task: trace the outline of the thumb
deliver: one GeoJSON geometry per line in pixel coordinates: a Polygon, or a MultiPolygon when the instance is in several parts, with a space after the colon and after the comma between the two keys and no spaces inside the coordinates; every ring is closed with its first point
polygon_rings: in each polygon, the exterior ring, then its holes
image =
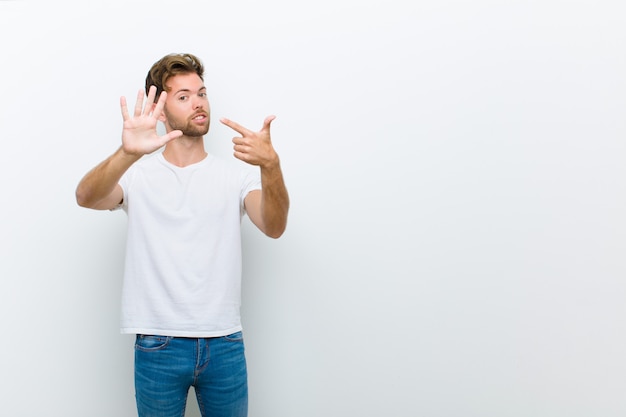
{"type": "Polygon", "coordinates": [[[263,126],[262,131],[265,131],[269,133],[270,129],[270,125],[271,123],[276,117],[275,115],[271,115],[266,117],[263,123],[263,126]]]}
{"type": "Polygon", "coordinates": [[[169,142],[182,136],[184,133],[180,130],[175,130],[163,135],[160,139],[162,144],[165,144],[169,142]]]}

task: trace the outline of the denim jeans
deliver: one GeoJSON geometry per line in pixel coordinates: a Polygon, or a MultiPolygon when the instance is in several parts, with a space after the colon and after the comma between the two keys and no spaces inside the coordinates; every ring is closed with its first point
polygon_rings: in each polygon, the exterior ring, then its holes
{"type": "Polygon", "coordinates": [[[199,407],[203,417],[246,417],[248,406],[247,372],[242,333],[238,332],[228,336],[213,338],[186,338],[165,336],[137,335],[135,346],[135,384],[137,408],[139,417],[184,417],[189,387],[194,386],[199,407]]]}

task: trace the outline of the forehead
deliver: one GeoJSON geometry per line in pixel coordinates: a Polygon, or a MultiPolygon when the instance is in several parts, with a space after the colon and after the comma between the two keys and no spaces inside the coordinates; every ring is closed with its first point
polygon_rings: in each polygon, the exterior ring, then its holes
{"type": "Polygon", "coordinates": [[[166,81],[165,85],[167,92],[175,94],[180,91],[197,91],[205,87],[204,83],[200,77],[195,73],[188,73],[184,74],[178,74],[171,77],[166,81]]]}

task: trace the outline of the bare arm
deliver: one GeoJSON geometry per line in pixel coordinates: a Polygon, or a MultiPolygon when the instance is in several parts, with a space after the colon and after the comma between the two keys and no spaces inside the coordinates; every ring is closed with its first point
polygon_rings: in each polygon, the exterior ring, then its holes
{"type": "Polygon", "coordinates": [[[145,93],[140,90],[138,94],[133,117],[129,115],[125,97],[121,97],[120,102],[124,125],[122,135],[122,146],[112,155],[87,173],[78,184],[76,191],[76,199],[78,204],[83,207],[102,210],[113,208],[121,202],[123,197],[123,192],[118,183],[120,179],[130,166],[144,155],[155,151],[169,141],[183,134],[178,130],[159,137],[156,131],[157,122],[165,104],[166,92],[162,93],[157,103],[153,105],[156,92],[155,86],[150,88],[145,109],[143,105],[145,93]]]}
{"type": "Polygon", "coordinates": [[[280,166],[277,164],[273,167],[261,167],[262,191],[257,190],[250,192],[246,198],[245,203],[246,209],[251,220],[256,226],[268,236],[274,238],[280,237],[285,231],[288,217],[289,201],[288,193],[285,186],[280,166]]]}
{"type": "Polygon", "coordinates": [[[107,210],[113,208],[122,202],[123,196],[123,192],[118,183],[121,177],[126,171],[138,158],[133,155],[128,155],[124,151],[122,146],[115,153],[95,167],[84,176],[78,185],[76,192],[76,199],[79,206],[100,210],[107,210]]]}
{"type": "Polygon", "coordinates": [[[283,234],[286,228],[289,206],[289,198],[280,166],[279,158],[271,143],[270,126],[275,117],[270,116],[265,119],[262,129],[258,132],[253,132],[228,119],[221,119],[221,122],[241,134],[241,136],[233,138],[234,148],[234,156],[239,159],[250,164],[259,166],[261,171],[262,190],[251,191],[245,199],[245,207],[252,222],[266,235],[273,238],[278,238],[283,234]]]}

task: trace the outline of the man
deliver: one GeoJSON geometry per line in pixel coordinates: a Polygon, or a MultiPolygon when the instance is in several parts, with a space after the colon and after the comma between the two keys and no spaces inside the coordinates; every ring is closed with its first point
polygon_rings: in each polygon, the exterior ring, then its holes
{"type": "Polygon", "coordinates": [[[271,143],[270,125],[275,116],[267,116],[260,131],[253,132],[228,119],[219,120],[240,134],[233,139],[235,157],[259,169],[216,158],[205,151],[203,138],[210,126],[210,108],[203,79],[203,64],[192,54],[169,54],[155,63],[146,77],[147,102],[144,107],[145,92],[140,91],[131,116],[124,96],[120,101],[123,119],[122,145],[117,151],[86,174],[77,187],[76,196],[79,206],[102,210],[124,209],[128,216],[127,249],[122,299],[121,332],[137,334],[135,348],[135,389],[139,416],[183,416],[189,387],[194,386],[202,416],[247,416],[247,375],[239,310],[241,298],[241,219],[246,212],[252,222],[269,237],[279,238],[285,230],[289,204],[278,156],[271,143]],[[166,134],[159,136],[155,127],[160,120],[165,126],[166,134]]]}

